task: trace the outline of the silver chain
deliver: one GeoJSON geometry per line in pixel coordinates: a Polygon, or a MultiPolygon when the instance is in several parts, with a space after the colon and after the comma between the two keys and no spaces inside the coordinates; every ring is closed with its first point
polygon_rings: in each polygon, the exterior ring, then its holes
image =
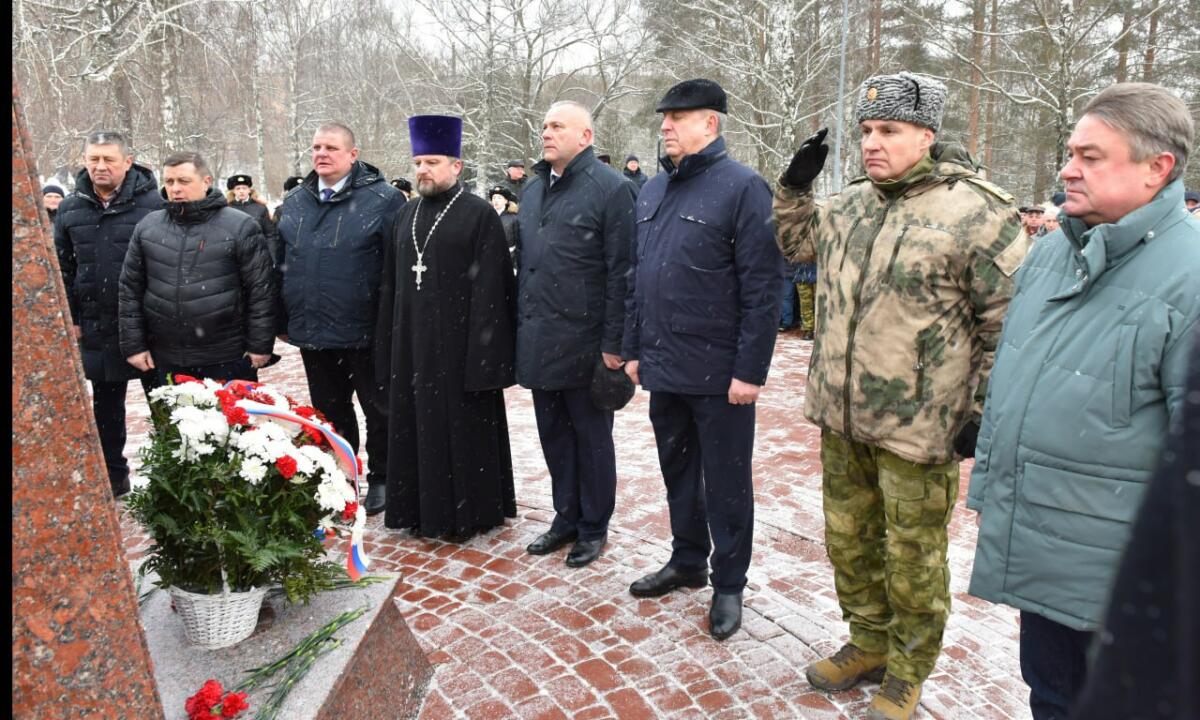
{"type": "Polygon", "coordinates": [[[418,262],[410,269],[416,274],[416,288],[420,291],[422,280],[422,274],[429,268],[423,264],[423,255],[428,246],[429,242],[440,223],[456,200],[460,197],[465,189],[464,184],[446,206],[436,217],[427,235],[423,246],[418,244],[416,227],[418,222],[420,207],[424,198],[419,198],[414,213],[412,228],[412,238],[418,262]]]}

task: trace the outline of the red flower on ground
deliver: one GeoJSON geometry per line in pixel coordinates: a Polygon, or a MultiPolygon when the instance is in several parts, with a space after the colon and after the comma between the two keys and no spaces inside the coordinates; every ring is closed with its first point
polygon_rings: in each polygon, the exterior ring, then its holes
{"type": "Polygon", "coordinates": [[[285,455],[278,458],[275,462],[275,466],[285,479],[290,479],[297,473],[297,464],[295,459],[290,456],[285,455]]]}
{"type": "Polygon", "coordinates": [[[247,693],[243,692],[234,692],[227,695],[222,703],[221,714],[221,718],[233,718],[243,711],[249,708],[249,704],[246,700],[247,693]]]}
{"type": "Polygon", "coordinates": [[[224,691],[220,683],[213,679],[206,681],[200,690],[185,701],[185,710],[188,715],[188,720],[207,720],[213,717],[212,710],[220,701],[224,691]]]}
{"type": "Polygon", "coordinates": [[[355,502],[348,502],[346,505],[342,513],[342,519],[345,521],[352,521],[355,517],[359,505],[355,502]]]}
{"type": "Polygon", "coordinates": [[[228,390],[223,389],[215,391],[215,395],[219,402],[222,409],[223,410],[234,405],[238,398],[228,390]]]}
{"type": "Polygon", "coordinates": [[[192,376],[179,373],[173,374],[174,384],[193,383],[200,383],[200,380],[192,376]]]}
{"type": "Polygon", "coordinates": [[[304,426],[304,432],[310,439],[315,446],[321,446],[324,441],[324,437],[321,431],[309,426],[304,426]]]}
{"type": "Polygon", "coordinates": [[[312,419],[316,413],[315,409],[310,406],[298,406],[294,408],[295,414],[307,419],[312,419]]]}
{"type": "Polygon", "coordinates": [[[228,424],[231,426],[248,425],[250,421],[249,414],[243,408],[233,405],[223,407],[223,411],[228,424]]]}

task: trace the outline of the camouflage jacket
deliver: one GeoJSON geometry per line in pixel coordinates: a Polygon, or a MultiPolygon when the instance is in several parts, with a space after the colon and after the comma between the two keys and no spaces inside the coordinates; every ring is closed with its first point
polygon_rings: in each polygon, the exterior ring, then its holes
{"type": "Polygon", "coordinates": [[[1012,277],[1029,247],[1011,196],[935,149],[933,169],[901,191],[887,194],[864,177],[851,182],[843,192],[818,209],[812,193],[780,187],[774,201],[778,242],[788,262],[817,261],[816,340],[810,366],[805,407],[806,416],[819,425],[864,443],[874,444],[916,463],[941,463],[954,459],[953,439],[969,419],[980,421],[987,380],[1012,290],[1012,277]]]}

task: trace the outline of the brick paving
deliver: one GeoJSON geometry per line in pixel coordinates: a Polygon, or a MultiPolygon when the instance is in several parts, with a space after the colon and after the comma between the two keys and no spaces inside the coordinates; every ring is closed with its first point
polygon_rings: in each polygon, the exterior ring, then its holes
{"type": "MultiPolygon", "coordinates": [[[[616,418],[618,497],[605,554],[588,568],[566,568],[563,552],[537,558],[522,548],[544,530],[552,516],[549,479],[540,450],[529,392],[516,388],[506,392],[520,517],[461,546],[416,538],[382,528],[382,515],[370,519],[366,539],[374,571],[402,574],[401,609],[436,670],[420,716],[424,720],[526,718],[531,720],[625,718],[860,718],[874,686],[829,695],[812,690],[803,678],[804,665],[840,646],[847,639],[824,550],[820,492],[819,431],[802,417],[804,382],[812,345],[791,334],[779,338],[770,380],[759,402],[755,460],[756,529],[742,631],[720,644],[706,633],[710,589],[680,591],[658,599],[637,599],[627,593],[629,583],[666,562],[671,549],[664,493],[648,417],[648,395],[641,392],[616,418]]],[[[954,602],[942,657],[925,687],[918,718],[1002,720],[1030,717],[1018,665],[1016,612],[966,596],[976,534],[972,514],[960,503],[951,525],[950,559],[954,602]]],[[[264,381],[281,385],[296,398],[308,396],[298,352],[286,347],[283,361],[263,374],[264,381]]],[[[139,390],[130,389],[130,457],[145,440],[148,416],[139,390]]],[[[126,515],[122,521],[130,558],[141,556],[149,542],[126,515]]],[[[968,467],[964,467],[961,495],[965,498],[968,467]]]]}

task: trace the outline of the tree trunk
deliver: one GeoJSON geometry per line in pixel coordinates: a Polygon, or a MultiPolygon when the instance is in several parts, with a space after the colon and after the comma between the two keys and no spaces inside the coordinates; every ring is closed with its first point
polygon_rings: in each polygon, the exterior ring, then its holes
{"type": "Polygon", "coordinates": [[[1151,15],[1147,38],[1147,46],[1144,58],[1143,82],[1153,82],[1155,71],[1156,52],[1158,40],[1158,24],[1161,4],[1156,0],[1153,10],[1151,15]]]}
{"type": "Polygon", "coordinates": [[[1131,4],[1126,7],[1123,14],[1120,39],[1117,44],[1117,64],[1115,74],[1115,81],[1119,83],[1128,80],[1128,60],[1131,41],[1131,29],[1134,17],[1134,13],[1131,4]]]}
{"type": "MultiPolygon", "coordinates": [[[[984,155],[984,162],[989,178],[993,172],[994,148],[996,144],[995,129],[995,112],[999,99],[994,92],[989,97],[987,103],[986,126],[987,143],[984,155]]],[[[997,34],[998,0],[991,0],[991,10],[989,24],[989,54],[988,69],[989,75],[995,73],[997,66],[997,52],[998,38],[997,34]]]]}
{"type": "Polygon", "coordinates": [[[980,85],[983,79],[981,71],[983,55],[983,34],[985,19],[985,6],[986,0],[973,0],[973,22],[972,61],[974,65],[971,76],[972,80],[969,103],[968,152],[974,157],[978,156],[980,115],[979,101],[980,97],[980,85]]]}

